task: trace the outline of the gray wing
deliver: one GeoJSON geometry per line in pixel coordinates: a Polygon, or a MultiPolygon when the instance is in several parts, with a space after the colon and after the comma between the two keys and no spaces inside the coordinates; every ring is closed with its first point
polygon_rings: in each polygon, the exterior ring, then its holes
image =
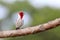
{"type": "Polygon", "coordinates": [[[21,21],[22,20],[18,20],[16,23],[16,28],[20,28],[23,24],[23,20],[21,21]]]}

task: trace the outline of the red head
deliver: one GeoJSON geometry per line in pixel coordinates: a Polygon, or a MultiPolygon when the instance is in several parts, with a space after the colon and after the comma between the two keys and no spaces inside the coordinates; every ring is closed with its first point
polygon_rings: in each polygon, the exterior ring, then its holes
{"type": "Polygon", "coordinates": [[[19,14],[20,18],[22,19],[24,15],[23,11],[20,11],[19,14]]]}

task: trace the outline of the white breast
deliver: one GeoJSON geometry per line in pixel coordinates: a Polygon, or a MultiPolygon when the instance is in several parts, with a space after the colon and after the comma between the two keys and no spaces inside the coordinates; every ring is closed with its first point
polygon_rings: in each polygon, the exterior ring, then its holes
{"type": "Polygon", "coordinates": [[[16,23],[16,27],[21,27],[23,24],[23,20],[18,19],[16,23]]]}

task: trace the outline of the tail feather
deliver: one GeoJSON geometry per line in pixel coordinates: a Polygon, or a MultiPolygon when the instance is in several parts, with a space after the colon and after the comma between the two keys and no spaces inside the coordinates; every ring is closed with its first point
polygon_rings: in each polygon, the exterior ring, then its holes
{"type": "Polygon", "coordinates": [[[19,27],[15,29],[17,30],[21,28],[19,28],[19,27]]]}

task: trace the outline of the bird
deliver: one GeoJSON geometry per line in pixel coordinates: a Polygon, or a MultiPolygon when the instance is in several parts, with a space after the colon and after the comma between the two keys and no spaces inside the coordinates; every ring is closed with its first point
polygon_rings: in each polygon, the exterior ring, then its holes
{"type": "Polygon", "coordinates": [[[24,13],[25,12],[21,11],[18,13],[18,17],[16,23],[16,30],[20,29],[23,25],[24,24],[23,15],[24,17],[24,13]]]}

